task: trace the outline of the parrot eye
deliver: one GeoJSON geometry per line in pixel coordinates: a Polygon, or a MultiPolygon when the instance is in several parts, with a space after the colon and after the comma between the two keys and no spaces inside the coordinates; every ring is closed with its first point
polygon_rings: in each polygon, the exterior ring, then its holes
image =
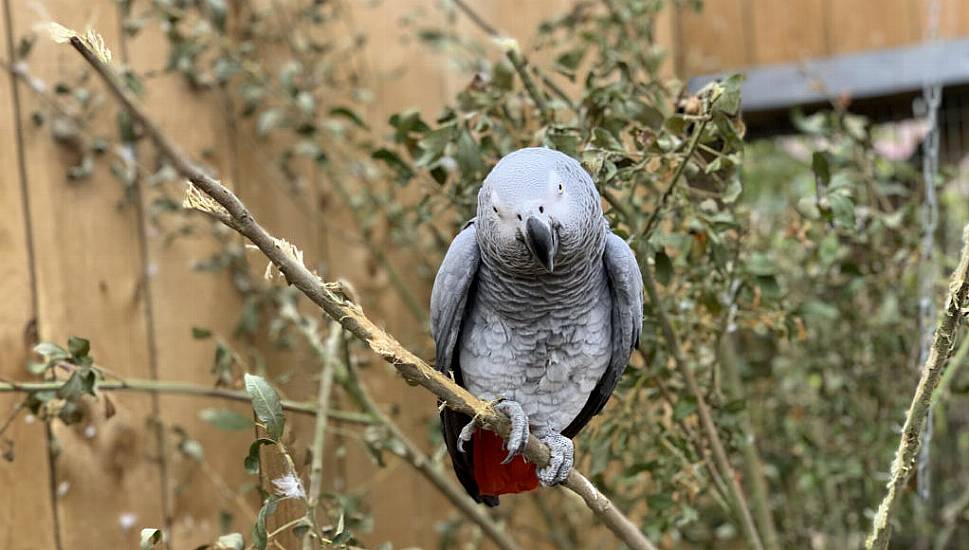
{"type": "Polygon", "coordinates": [[[522,219],[522,218],[521,214],[519,214],[518,213],[517,218],[520,222],[522,219]]]}
{"type": "Polygon", "coordinates": [[[558,188],[559,193],[562,193],[564,190],[563,184],[559,183],[558,188]]]}
{"type": "Polygon", "coordinates": [[[544,207],[542,206],[540,206],[538,210],[539,210],[540,213],[544,213],[544,207]]]}
{"type": "Polygon", "coordinates": [[[497,207],[493,206],[493,211],[496,213],[498,213],[498,211],[497,207]]]}

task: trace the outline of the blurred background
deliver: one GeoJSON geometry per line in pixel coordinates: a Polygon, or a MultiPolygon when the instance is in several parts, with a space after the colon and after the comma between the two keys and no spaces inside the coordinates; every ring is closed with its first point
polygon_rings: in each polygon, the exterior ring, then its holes
{"type": "MultiPolygon", "coordinates": [[[[100,33],[125,84],[172,140],[240,195],[264,228],[301,248],[306,264],[328,281],[342,281],[371,317],[427,361],[434,356],[426,325],[430,284],[452,234],[473,215],[476,187],[501,155],[527,145],[549,145],[580,158],[602,189],[611,223],[655,274],[660,294],[647,300],[643,344],[606,411],[577,440],[578,466],[662,548],[746,548],[846,548],[861,546],[887,479],[891,459],[969,214],[969,7],[959,0],[483,0],[460,5],[448,0],[3,0],[0,115],[0,548],[132,548],[144,527],[163,529],[170,548],[196,548],[237,531],[251,544],[260,507],[288,466],[274,447],[257,445],[242,373],[258,373],[291,402],[285,441],[298,472],[307,476],[319,374],[333,357],[327,322],[279,278],[265,278],[266,261],[229,229],[182,206],[186,185],[112,99],[76,52],[49,39],[47,22],[100,33]],[[62,382],[92,366],[98,392],[59,389],[62,382]],[[659,330],[660,311],[676,329],[685,360],[678,360],[659,330]],[[697,417],[698,399],[713,408],[714,434],[697,417]],[[695,371],[701,392],[690,392],[682,369],[695,371]],[[714,439],[726,446],[726,463],[711,450],[714,439]],[[755,519],[756,537],[744,529],[744,511],[755,519]],[[745,502],[739,505],[730,480],[739,480],[745,502]],[[253,451],[263,459],[250,469],[243,462],[253,451]]],[[[334,542],[367,547],[492,548],[498,544],[458,504],[431,394],[409,386],[377,357],[337,336],[340,362],[325,449],[321,518],[334,542]]],[[[969,348],[961,343],[933,403],[928,439],[895,521],[894,548],[969,547],[969,376],[962,367],[969,348]]],[[[572,494],[551,489],[508,498],[488,516],[523,548],[601,548],[619,544],[572,494]]],[[[287,499],[265,520],[271,547],[296,548],[300,542],[286,525],[306,513],[303,503],[287,499]]]]}

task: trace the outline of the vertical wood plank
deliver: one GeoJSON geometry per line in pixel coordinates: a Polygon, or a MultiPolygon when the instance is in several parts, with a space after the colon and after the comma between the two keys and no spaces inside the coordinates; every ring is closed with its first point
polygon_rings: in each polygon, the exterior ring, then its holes
{"type": "Polygon", "coordinates": [[[680,9],[679,24],[681,34],[683,78],[725,69],[741,68],[748,63],[748,53],[744,38],[743,0],[714,0],[703,3],[703,9],[698,12],[686,8],[680,9]]]}
{"type": "Polygon", "coordinates": [[[884,48],[912,43],[921,37],[915,30],[917,25],[912,21],[911,5],[908,0],[884,0],[876,2],[869,0],[842,0],[830,2],[830,18],[832,55],[878,48],[884,48]]]}
{"type": "MultiPolygon", "coordinates": [[[[19,141],[18,117],[11,74],[0,70],[0,173],[5,177],[0,189],[0,262],[0,295],[5,299],[0,311],[0,349],[4,349],[4,360],[0,362],[0,378],[8,380],[24,380],[29,377],[25,368],[32,343],[34,312],[30,257],[18,145],[19,141]]],[[[26,396],[15,394],[0,394],[0,428],[15,414],[6,431],[0,438],[0,453],[12,452],[13,461],[0,459],[0,487],[5,488],[0,503],[0,548],[18,548],[33,550],[56,548],[56,522],[52,505],[47,441],[44,426],[23,410],[15,411],[26,396]]],[[[7,7],[3,4],[4,19],[0,24],[0,42],[8,60],[14,59],[15,40],[8,30],[7,7]]]]}
{"type": "Polygon", "coordinates": [[[805,60],[825,56],[824,15],[824,0],[805,0],[782,7],[770,0],[750,0],[754,34],[757,38],[752,61],[755,65],[805,60]]]}
{"type": "MultiPolygon", "coordinates": [[[[962,0],[935,0],[939,6],[938,29],[938,35],[940,39],[951,39],[969,36],[969,6],[962,0]]],[[[929,7],[933,0],[911,0],[913,7],[914,42],[920,41],[927,37],[929,7]]]]}
{"type": "MultiPolygon", "coordinates": [[[[181,180],[149,188],[146,181],[151,174],[142,173],[139,182],[148,258],[143,268],[148,275],[146,288],[151,299],[158,379],[194,382],[203,386],[215,384],[210,369],[215,345],[211,340],[193,340],[192,327],[203,327],[228,340],[235,326],[242,305],[228,273],[202,272],[192,266],[218,252],[218,246],[209,234],[209,221],[194,216],[195,234],[171,240],[167,237],[187,220],[184,213],[151,220],[152,204],[164,194],[180,199],[185,188],[181,180]]],[[[166,432],[165,446],[169,469],[167,490],[173,506],[172,538],[176,548],[193,548],[212,542],[222,531],[223,512],[233,519],[226,528],[248,534],[254,519],[252,515],[260,503],[255,492],[240,494],[245,485],[257,481],[246,473],[242,464],[253,432],[225,432],[199,419],[199,411],[207,407],[233,410],[245,416],[251,415],[248,405],[221,400],[165,395],[160,397],[161,418],[166,432]],[[172,430],[176,425],[203,446],[204,465],[179,452],[172,430]]],[[[146,83],[145,107],[170,137],[194,159],[201,159],[231,187],[233,182],[227,178],[231,157],[224,115],[225,109],[218,92],[193,92],[182,75],[165,73],[169,44],[157,25],[151,25],[135,36],[126,38],[131,67],[138,74],[154,74],[146,83]]],[[[159,165],[152,146],[143,142],[137,154],[142,167],[151,169],[159,165]]]]}
{"type": "MultiPolygon", "coordinates": [[[[125,190],[109,173],[107,163],[100,162],[90,178],[70,182],[65,173],[74,156],[52,140],[49,128],[31,123],[31,112],[43,110],[42,103],[21,87],[20,123],[23,129],[31,224],[30,230],[35,248],[38,326],[41,339],[63,343],[71,334],[89,338],[96,361],[124,377],[149,377],[143,298],[140,288],[140,247],[136,236],[138,221],[134,207],[118,207],[125,190]]],[[[154,438],[144,429],[151,412],[150,401],[142,396],[113,396],[118,415],[105,420],[105,402],[89,400],[84,420],[78,425],[52,424],[59,451],[54,468],[60,536],[66,547],[127,548],[137,546],[140,528],[162,526],[159,472],[154,438]]],[[[80,4],[67,0],[50,0],[43,4],[50,16],[70,27],[82,29],[91,24],[102,33],[110,49],[119,47],[114,1],[102,0],[80,4]]],[[[69,81],[86,68],[70,48],[52,43],[46,36],[41,36],[30,58],[30,71],[50,88],[59,80],[69,81]]],[[[30,31],[41,18],[28,2],[16,1],[11,4],[14,37],[30,31]]],[[[91,125],[94,132],[114,132],[113,117],[101,116],[91,125]]]]}
{"type": "MultiPolygon", "coordinates": [[[[399,24],[405,16],[416,14],[419,28],[448,26],[440,7],[426,0],[401,0],[370,7],[358,2],[352,5],[356,27],[367,34],[368,40],[364,54],[370,69],[370,85],[375,97],[366,114],[369,125],[384,135],[389,134],[388,116],[409,108],[418,108],[425,120],[433,121],[443,108],[450,77],[447,57],[416,41],[415,28],[399,24]]],[[[393,473],[377,468],[360,445],[352,444],[347,448],[347,488],[369,487],[368,503],[374,520],[374,532],[362,538],[369,546],[392,540],[395,547],[433,547],[439,538],[435,525],[449,516],[450,504],[415,471],[388,455],[389,467],[394,469],[393,473]]],[[[365,308],[375,313],[387,327],[406,343],[426,348],[425,328],[416,323],[365,246],[354,238],[332,231],[327,235],[330,258],[328,277],[346,279],[353,283],[363,297],[365,308]]],[[[428,424],[436,414],[435,401],[424,393],[409,387],[396,375],[375,361],[374,366],[364,371],[365,380],[377,402],[398,404],[395,420],[416,441],[431,450],[427,442],[428,424]]],[[[422,279],[414,273],[411,250],[387,250],[389,259],[419,299],[426,303],[427,298],[422,279]]],[[[330,189],[323,189],[331,213],[343,209],[342,200],[330,189]]],[[[348,226],[357,232],[352,221],[348,226]]]]}

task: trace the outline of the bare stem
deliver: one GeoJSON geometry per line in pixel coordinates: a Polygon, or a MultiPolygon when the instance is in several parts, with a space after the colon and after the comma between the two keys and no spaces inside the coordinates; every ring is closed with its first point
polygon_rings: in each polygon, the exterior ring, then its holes
{"type": "MultiPolygon", "coordinates": [[[[186,382],[164,381],[137,379],[125,379],[116,381],[98,381],[95,389],[102,391],[125,391],[151,393],[159,393],[217,398],[246,403],[251,403],[251,397],[244,391],[203,386],[186,382]]],[[[66,382],[62,381],[53,381],[49,382],[0,382],[0,393],[9,393],[13,392],[30,393],[44,391],[57,391],[66,382]]],[[[364,414],[345,411],[329,410],[329,418],[343,422],[368,425],[374,421],[364,414]]],[[[284,410],[302,414],[315,415],[318,407],[314,404],[288,400],[282,400],[284,410]]]]}
{"type": "Polygon", "coordinates": [[[318,395],[317,411],[312,450],[312,457],[306,517],[314,527],[313,531],[308,531],[304,536],[302,544],[303,550],[311,550],[313,546],[313,538],[314,534],[322,538],[322,534],[319,529],[316,513],[322,488],[323,464],[326,435],[334,375],[335,347],[342,338],[342,327],[334,321],[331,325],[331,331],[325,349],[325,355],[322,362],[322,370],[318,395]]]}
{"type": "Polygon", "coordinates": [[[359,409],[372,419],[374,424],[382,427],[399,442],[403,450],[399,456],[427,479],[469,519],[481,527],[482,531],[502,550],[518,550],[518,546],[510,536],[496,525],[494,519],[435,467],[434,461],[421,451],[403,432],[396,423],[379,408],[357,376],[353,366],[348,343],[339,324],[334,322],[335,327],[331,326],[331,336],[325,345],[321,339],[315,323],[309,323],[295,307],[283,309],[282,315],[297,327],[319,360],[331,363],[331,370],[337,371],[336,379],[359,409]],[[338,354],[333,348],[334,333],[341,339],[342,353],[338,354]]]}
{"type": "Polygon", "coordinates": [[[519,546],[504,529],[500,528],[492,516],[479,506],[459,487],[447,478],[430,458],[379,408],[359,379],[350,359],[349,349],[345,349],[344,356],[347,376],[343,382],[347,392],[360,408],[375,420],[378,425],[382,425],[401,446],[401,458],[412,466],[457,507],[462,513],[476,524],[501,550],[517,550],[519,546]]]}
{"type": "Polygon", "coordinates": [[[763,550],[763,545],[755,525],[742,488],[728,458],[711,415],[710,410],[696,380],[691,367],[687,364],[680,348],[677,336],[659,298],[655,278],[647,262],[641,261],[640,266],[643,273],[645,286],[652,309],[659,321],[662,332],[678,369],[686,381],[689,390],[695,399],[699,417],[713,452],[714,459],[727,483],[740,517],[741,525],[751,546],[757,550],[763,550]]]}
{"type": "Polygon", "coordinates": [[[922,431],[931,406],[932,396],[946,370],[949,358],[955,345],[955,337],[959,322],[969,311],[969,224],[964,229],[962,251],[958,266],[951,275],[948,294],[945,303],[942,317],[934,333],[930,350],[921,371],[921,376],[905,419],[898,448],[891,466],[891,477],[887,487],[887,492],[880,504],[874,518],[872,529],[866,542],[866,549],[887,549],[891,534],[891,518],[913,469],[919,452],[922,431]]]}
{"type": "MultiPolygon", "coordinates": [[[[393,366],[407,382],[424,387],[452,409],[478,418],[482,426],[497,433],[504,438],[509,434],[510,422],[507,416],[494,410],[488,403],[479,399],[402,346],[394,337],[379,327],[354,303],[337,294],[291,252],[282,240],[275,238],[259,225],[247,208],[235,194],[192,162],[181,150],[177,148],[119,83],[111,68],[103,63],[79,38],[73,37],[70,43],[94,69],[107,85],[109,90],[155,144],[161,154],[169,159],[177,172],[222,206],[231,215],[232,223],[228,225],[251,241],[273,263],[292,285],[381,357],[393,366]]],[[[630,520],[578,470],[573,469],[563,485],[578,494],[606,526],[630,548],[656,550],[654,546],[630,520]]],[[[532,434],[523,453],[526,459],[539,467],[548,465],[549,449],[532,434]]]]}
{"type": "MultiPolygon", "coordinates": [[[[528,71],[528,60],[521,53],[517,42],[509,39],[508,43],[503,45],[506,56],[512,64],[521,79],[525,89],[536,105],[543,121],[547,123],[551,121],[551,114],[544,95],[538,88],[528,71]]],[[[494,39],[502,39],[503,35],[495,27],[491,25],[462,0],[452,0],[456,6],[480,28],[494,39]]],[[[571,106],[571,101],[566,102],[571,106]]]]}
{"type": "Polygon", "coordinates": [[[660,198],[645,226],[637,238],[648,239],[656,224],[659,220],[660,215],[678,183],[695,152],[704,131],[709,121],[709,117],[704,117],[700,121],[696,128],[692,137],[679,165],[677,167],[666,190],[660,198]]]}

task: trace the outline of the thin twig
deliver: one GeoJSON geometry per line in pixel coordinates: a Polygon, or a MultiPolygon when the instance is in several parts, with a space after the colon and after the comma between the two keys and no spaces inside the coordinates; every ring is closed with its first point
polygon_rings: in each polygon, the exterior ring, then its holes
{"type": "Polygon", "coordinates": [[[427,479],[465,515],[475,523],[501,550],[517,550],[519,546],[506,531],[498,526],[494,518],[478,505],[458,486],[447,478],[430,458],[378,407],[360,380],[350,358],[348,345],[343,356],[346,372],[344,386],[347,392],[360,408],[375,420],[378,425],[382,425],[400,445],[403,452],[399,455],[427,479]]]}
{"type": "Polygon", "coordinates": [[[700,120],[690,141],[688,147],[675,171],[667,188],[661,196],[645,226],[637,237],[638,238],[648,239],[655,226],[659,219],[661,213],[673,192],[695,152],[704,131],[710,119],[709,117],[705,117],[700,120]]]}
{"type": "Polygon", "coordinates": [[[661,329],[677,368],[686,381],[688,388],[696,402],[698,414],[710,445],[717,465],[726,481],[740,516],[741,525],[752,548],[759,550],[764,548],[754,522],[741,486],[734,472],[718,433],[708,406],[698,385],[691,367],[686,362],[679,345],[679,341],[660,301],[654,276],[647,262],[641,260],[640,265],[644,278],[644,283],[652,310],[658,319],[661,329]]]}
{"type": "Polygon", "coordinates": [[[314,528],[305,534],[302,543],[303,550],[312,550],[313,544],[313,535],[318,536],[322,539],[322,533],[319,529],[316,513],[322,488],[323,465],[328,418],[334,375],[335,347],[342,338],[342,327],[334,321],[331,325],[331,331],[325,349],[325,356],[322,362],[322,371],[318,396],[317,411],[312,450],[309,490],[307,501],[306,517],[314,528]]]}
{"type": "Polygon", "coordinates": [[[331,369],[339,373],[336,378],[351,399],[377,426],[381,426],[401,445],[403,452],[399,456],[426,478],[470,520],[480,526],[482,530],[501,550],[517,550],[518,546],[508,534],[497,526],[493,518],[436,468],[434,461],[420,450],[403,432],[396,423],[381,411],[357,376],[352,363],[348,342],[343,336],[342,327],[336,324],[337,329],[331,326],[331,339],[324,345],[314,323],[309,323],[295,307],[282,310],[282,315],[297,327],[316,356],[322,361],[331,363],[331,369]],[[342,342],[342,354],[335,353],[331,348],[333,333],[338,333],[342,342]]]}
{"type": "Polygon", "coordinates": [[[536,85],[528,71],[528,62],[526,57],[521,54],[517,41],[503,35],[494,27],[487,22],[462,0],[452,0],[456,6],[483,30],[502,45],[506,56],[512,64],[519,76],[526,90],[538,109],[543,122],[547,123],[551,121],[551,114],[545,97],[536,85]]]}
{"type": "Polygon", "coordinates": [[[891,466],[891,476],[886,494],[880,504],[874,518],[872,529],[865,545],[869,550],[887,548],[891,535],[891,518],[914,467],[921,442],[922,429],[931,406],[932,396],[946,370],[947,362],[955,345],[956,330],[960,320],[969,313],[969,224],[964,228],[962,253],[958,265],[951,275],[948,294],[943,309],[943,315],[934,333],[930,350],[921,371],[921,376],[905,419],[898,448],[891,466]]]}
{"type": "Polygon", "coordinates": [[[328,171],[332,184],[350,212],[370,252],[387,274],[391,284],[408,310],[423,327],[428,323],[427,315],[419,303],[414,293],[407,285],[396,268],[387,256],[374,240],[371,231],[367,227],[359,207],[355,205],[351,195],[342,182],[341,179],[328,171]]]}
{"type": "Polygon", "coordinates": [[[944,507],[941,513],[941,524],[938,528],[933,544],[933,550],[945,550],[951,547],[949,543],[958,526],[960,521],[969,509],[969,487],[967,487],[957,499],[944,507]]]}
{"type": "MultiPolygon", "coordinates": [[[[117,381],[98,381],[95,389],[102,391],[126,391],[150,393],[158,393],[217,398],[247,403],[251,402],[251,398],[245,391],[204,386],[186,382],[146,380],[142,379],[125,379],[117,381]]],[[[51,382],[0,382],[0,393],[20,392],[25,393],[47,391],[56,392],[66,381],[53,381],[51,382]]],[[[329,417],[342,422],[368,425],[374,420],[364,414],[346,411],[330,410],[329,417]]],[[[317,408],[315,404],[288,400],[283,400],[282,405],[285,410],[301,414],[315,415],[317,408]]]]}
{"type": "MultiPolygon", "coordinates": [[[[507,416],[496,411],[486,402],[479,399],[402,346],[394,337],[376,325],[358,305],[338,295],[315,274],[308,269],[283,243],[260,226],[246,207],[235,194],[192,162],[157,126],[118,81],[112,69],[101,61],[77,36],[71,38],[70,43],[101,77],[111,92],[154,143],[162,155],[168,158],[177,172],[226,209],[233,219],[232,227],[258,247],[285,277],[288,283],[294,286],[329,315],[391,365],[409,382],[423,387],[433,393],[450,408],[477,418],[485,428],[494,431],[504,438],[509,434],[510,422],[507,416]]],[[[580,495],[592,512],[630,548],[655,550],[654,546],[631,520],[627,517],[581,473],[573,469],[563,485],[580,495]]],[[[548,465],[550,450],[533,435],[529,437],[524,454],[526,459],[539,467],[548,465]]]]}

